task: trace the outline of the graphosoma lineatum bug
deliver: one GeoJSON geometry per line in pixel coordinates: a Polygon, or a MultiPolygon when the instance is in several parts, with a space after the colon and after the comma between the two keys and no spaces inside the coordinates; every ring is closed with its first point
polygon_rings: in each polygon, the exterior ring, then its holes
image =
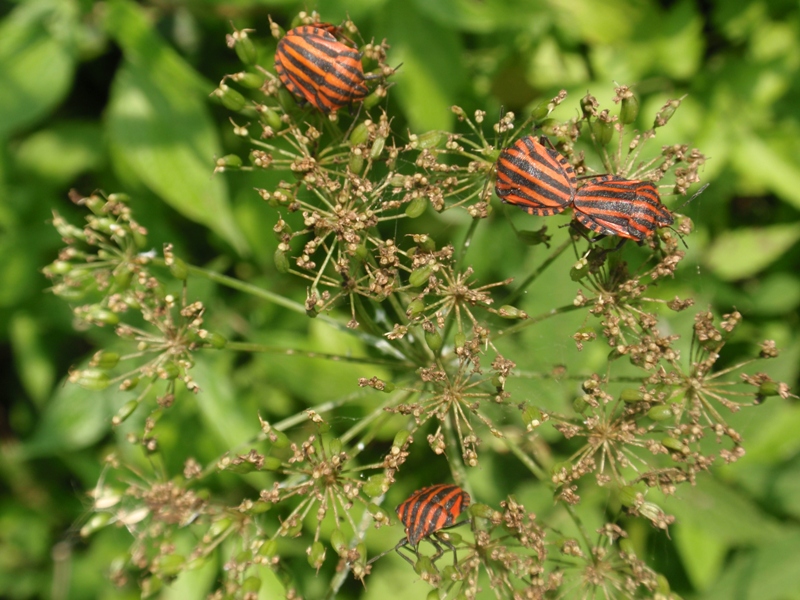
{"type": "Polygon", "coordinates": [[[292,29],[278,42],[275,58],[275,68],[281,82],[294,95],[306,101],[322,112],[327,113],[337,110],[362,99],[368,95],[360,54],[352,48],[337,40],[332,33],[338,30],[335,26],[323,23],[312,25],[305,25],[292,29]]]}
{"type": "Polygon", "coordinates": [[[640,242],[653,234],[656,228],[672,225],[674,219],[672,213],[662,204],[656,187],[652,182],[629,180],[617,176],[607,175],[590,181],[577,192],[573,202],[574,218],[587,228],[602,235],[614,235],[640,242]]]}
{"type": "Polygon", "coordinates": [[[554,149],[546,147],[530,134],[519,139],[512,145],[504,149],[497,161],[497,179],[495,188],[498,197],[504,202],[518,206],[532,215],[548,216],[562,212],[572,203],[576,192],[576,176],[572,167],[565,158],[554,149]]]}
{"type": "Polygon", "coordinates": [[[431,558],[432,562],[438,559],[444,552],[442,545],[452,550],[454,554],[454,565],[457,561],[456,549],[450,541],[437,535],[443,530],[466,522],[456,523],[455,521],[470,504],[470,495],[459,487],[451,484],[436,484],[416,491],[397,507],[396,512],[405,527],[406,536],[393,548],[371,559],[368,565],[392,550],[395,550],[414,567],[412,560],[406,555],[400,552],[400,548],[407,547],[419,559],[418,546],[424,538],[436,548],[436,552],[431,558]]]}

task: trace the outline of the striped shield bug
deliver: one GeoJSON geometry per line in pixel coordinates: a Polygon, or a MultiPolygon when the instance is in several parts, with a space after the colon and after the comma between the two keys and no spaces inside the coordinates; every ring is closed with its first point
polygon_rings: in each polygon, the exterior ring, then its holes
{"type": "Polygon", "coordinates": [[[504,149],[497,161],[496,195],[504,202],[518,206],[530,214],[540,216],[548,216],[562,212],[572,203],[576,193],[576,176],[574,170],[565,157],[552,148],[546,147],[530,134],[519,139],[512,145],[504,149]]]}
{"type": "Polygon", "coordinates": [[[275,67],[280,81],[292,94],[307,102],[324,113],[328,113],[364,99],[369,93],[365,80],[360,54],[352,48],[337,40],[333,35],[338,29],[331,24],[320,23],[316,24],[300,26],[290,30],[278,43],[275,58],[275,67]]]}
{"type": "Polygon", "coordinates": [[[422,540],[428,540],[436,549],[436,553],[430,558],[431,562],[435,562],[445,551],[444,547],[451,549],[454,555],[454,566],[457,562],[456,547],[440,533],[444,530],[470,521],[454,522],[470,504],[470,495],[459,487],[451,484],[436,484],[416,491],[397,507],[396,511],[400,520],[405,526],[406,537],[400,540],[396,546],[371,559],[368,564],[394,550],[414,567],[414,562],[405,554],[399,551],[404,547],[419,559],[419,545],[422,540]]]}
{"type": "Polygon", "coordinates": [[[652,235],[657,228],[671,225],[674,220],[672,213],[662,204],[656,187],[652,182],[628,180],[610,174],[590,181],[577,192],[573,202],[574,218],[588,229],[602,235],[613,235],[640,242],[652,235]]]}

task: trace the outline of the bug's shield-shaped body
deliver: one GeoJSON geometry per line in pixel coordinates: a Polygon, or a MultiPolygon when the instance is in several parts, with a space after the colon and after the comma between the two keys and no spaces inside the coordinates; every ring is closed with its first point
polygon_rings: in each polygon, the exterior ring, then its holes
{"type": "Polygon", "coordinates": [[[438,484],[416,491],[397,508],[397,514],[401,521],[405,525],[408,542],[416,547],[423,538],[453,524],[459,516],[470,504],[470,498],[469,494],[457,486],[449,484],[438,484]]]}
{"type": "Polygon", "coordinates": [[[275,58],[275,66],[279,79],[290,92],[325,113],[337,110],[362,99],[368,95],[360,53],[334,38],[331,32],[336,30],[334,26],[326,24],[299,26],[291,30],[278,42],[275,58]]]}
{"type": "Polygon", "coordinates": [[[572,167],[564,156],[540,143],[534,136],[529,135],[518,139],[514,144],[503,150],[497,162],[497,178],[495,188],[497,196],[504,202],[518,206],[532,215],[547,216],[563,212],[573,201],[576,191],[576,176],[572,167]]]}
{"type": "Polygon", "coordinates": [[[671,225],[675,219],[669,210],[662,204],[656,186],[651,182],[629,180],[616,176],[608,175],[590,181],[576,193],[573,204],[575,219],[587,228],[602,235],[613,235],[637,241],[642,241],[654,233],[657,228],[671,225]]]}

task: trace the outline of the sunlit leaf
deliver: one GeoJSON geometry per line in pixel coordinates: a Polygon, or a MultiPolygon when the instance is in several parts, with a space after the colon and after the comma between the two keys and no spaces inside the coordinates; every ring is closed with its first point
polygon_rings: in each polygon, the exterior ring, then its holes
{"type": "Polygon", "coordinates": [[[705,259],[708,266],[718,277],[727,280],[740,279],[754,275],[768,266],[780,257],[800,239],[800,223],[789,225],[775,225],[767,227],[739,229],[722,233],[710,247],[705,259]]]}
{"type": "Polygon", "coordinates": [[[410,2],[391,2],[384,13],[386,30],[392,41],[389,59],[392,64],[402,63],[402,68],[391,78],[396,84],[391,91],[400,101],[414,131],[419,132],[435,129],[448,129],[454,118],[449,108],[457,101],[457,93],[467,81],[461,58],[459,43],[454,31],[428,20],[419,14],[410,2]]]}
{"type": "Polygon", "coordinates": [[[72,37],[75,33],[77,6],[69,0],[38,0],[21,3],[0,23],[0,107],[2,114],[0,121],[0,138],[4,138],[10,133],[34,122],[46,114],[64,98],[72,81],[75,64],[75,49],[72,37]]]}
{"type": "Polygon", "coordinates": [[[207,95],[214,86],[208,85],[203,89],[202,80],[168,47],[148,28],[139,8],[124,0],[109,2],[108,29],[123,49],[126,59],[115,76],[107,113],[108,132],[114,160],[134,173],[148,187],[186,217],[204,224],[227,240],[241,253],[246,249],[245,241],[234,221],[224,180],[213,176],[214,157],[221,155],[220,145],[206,105],[207,95]]]}

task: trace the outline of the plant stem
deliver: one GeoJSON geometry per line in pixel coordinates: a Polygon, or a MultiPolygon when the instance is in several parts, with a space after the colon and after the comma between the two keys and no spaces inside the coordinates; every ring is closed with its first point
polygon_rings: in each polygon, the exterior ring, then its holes
{"type": "Polygon", "coordinates": [[[409,362],[400,362],[378,358],[349,356],[302,350],[270,346],[260,344],[245,342],[228,342],[224,349],[245,352],[268,353],[275,353],[284,354],[289,356],[293,355],[302,356],[308,358],[317,358],[329,360],[336,362],[349,362],[363,364],[370,364],[404,368],[415,368],[416,364],[409,362]]]}
{"type": "Polygon", "coordinates": [[[540,275],[563,253],[566,248],[570,246],[572,242],[571,238],[568,238],[552,252],[544,262],[520,284],[520,286],[505,299],[505,304],[513,304],[521,295],[528,286],[540,275]]]}
{"type": "Polygon", "coordinates": [[[453,477],[454,482],[461,487],[465,488],[468,493],[474,497],[474,495],[468,482],[464,463],[460,446],[457,439],[453,424],[453,420],[458,418],[451,410],[443,421],[444,428],[444,432],[448,449],[448,461],[453,477]]]}
{"type": "Polygon", "coordinates": [[[481,219],[473,219],[461,245],[458,250],[458,254],[456,260],[457,270],[461,272],[464,257],[471,243],[472,238],[481,219]]]}
{"type": "MultiPolygon", "coordinates": [[[[230,288],[238,290],[278,305],[300,314],[307,314],[304,305],[275,293],[232,277],[192,265],[186,265],[190,274],[207,279],[230,288]]],[[[369,345],[383,352],[401,360],[405,358],[403,354],[385,342],[382,338],[348,328],[346,324],[325,314],[320,314],[316,318],[337,329],[360,339],[369,345]]],[[[153,258],[151,262],[162,267],[166,267],[163,259],[153,258]]]]}
{"type": "Polygon", "coordinates": [[[498,331],[491,337],[492,342],[507,335],[515,333],[525,328],[554,316],[567,313],[584,308],[583,306],[577,306],[570,304],[558,308],[552,309],[535,317],[531,317],[512,326],[498,331]]]}
{"type": "Polygon", "coordinates": [[[550,479],[546,470],[534,461],[534,459],[527,454],[520,448],[518,444],[506,436],[504,439],[507,447],[523,464],[527,468],[541,481],[545,482],[549,482],[550,479]]]}

